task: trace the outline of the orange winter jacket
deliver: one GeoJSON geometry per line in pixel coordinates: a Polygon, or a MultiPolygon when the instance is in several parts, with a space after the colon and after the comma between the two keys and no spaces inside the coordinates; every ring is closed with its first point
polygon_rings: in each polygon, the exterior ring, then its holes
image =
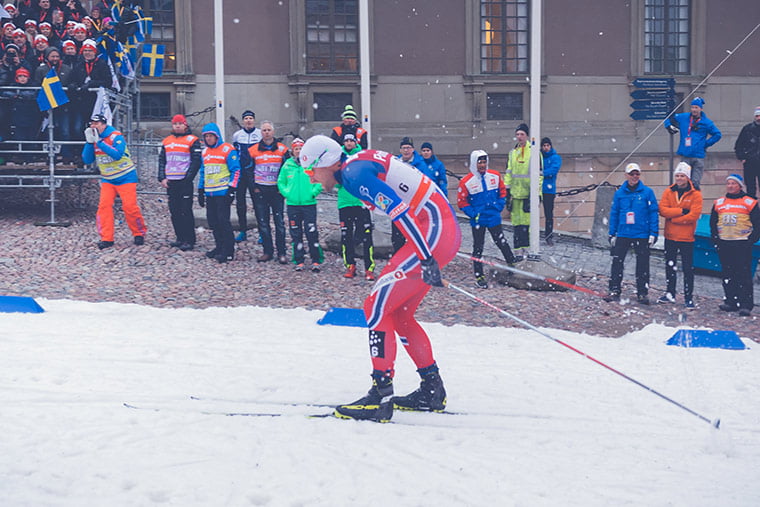
{"type": "Polygon", "coordinates": [[[665,189],[659,204],[659,213],[666,219],[664,233],[665,238],[673,241],[688,242],[694,242],[697,223],[701,216],[703,200],[701,192],[693,188],[690,181],[688,190],[679,198],[676,183],[665,189]],[[686,215],[682,214],[684,209],[690,210],[686,215]]]}

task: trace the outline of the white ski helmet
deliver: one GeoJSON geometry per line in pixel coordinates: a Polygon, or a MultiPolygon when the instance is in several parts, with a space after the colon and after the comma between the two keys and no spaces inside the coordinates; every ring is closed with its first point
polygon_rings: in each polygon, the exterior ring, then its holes
{"type": "Polygon", "coordinates": [[[341,147],[336,141],[329,137],[322,135],[316,135],[309,138],[304,144],[300,153],[300,158],[301,166],[307,169],[311,169],[319,167],[327,167],[333,165],[341,159],[342,151],[341,147]]]}

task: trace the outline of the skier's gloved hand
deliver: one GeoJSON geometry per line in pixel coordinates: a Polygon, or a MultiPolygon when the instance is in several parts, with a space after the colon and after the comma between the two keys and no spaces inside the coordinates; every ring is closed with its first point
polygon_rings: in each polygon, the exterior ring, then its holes
{"type": "Polygon", "coordinates": [[[512,210],[512,199],[511,194],[508,193],[506,199],[506,207],[507,211],[511,212],[512,210]]]}
{"type": "Polygon", "coordinates": [[[197,197],[198,203],[201,208],[205,207],[205,193],[204,189],[199,188],[197,192],[197,197]]]}
{"type": "Polygon", "coordinates": [[[530,197],[527,198],[523,200],[522,211],[525,213],[530,213],[530,197]]]}
{"type": "Polygon", "coordinates": [[[657,240],[657,236],[655,235],[650,235],[648,240],[648,244],[650,247],[654,245],[655,244],[657,240]]]}
{"type": "Polygon", "coordinates": [[[423,281],[427,284],[433,286],[444,287],[439,266],[435,258],[431,256],[427,259],[421,260],[422,274],[423,281]]]}
{"type": "Polygon", "coordinates": [[[666,128],[671,135],[677,134],[680,131],[678,127],[672,124],[666,127],[666,128]]]}
{"type": "Polygon", "coordinates": [[[615,245],[616,240],[616,236],[614,235],[609,235],[608,239],[611,246],[614,247],[615,245]]]}
{"type": "Polygon", "coordinates": [[[87,143],[92,143],[90,144],[96,143],[99,139],[99,135],[97,131],[94,127],[87,127],[84,132],[85,138],[87,143]]]}
{"type": "Polygon", "coordinates": [[[685,215],[689,214],[690,213],[690,209],[684,208],[682,208],[682,214],[685,215]]]}
{"type": "Polygon", "coordinates": [[[228,197],[230,205],[234,202],[235,197],[236,193],[236,188],[234,187],[228,187],[227,193],[226,196],[228,197]]]}

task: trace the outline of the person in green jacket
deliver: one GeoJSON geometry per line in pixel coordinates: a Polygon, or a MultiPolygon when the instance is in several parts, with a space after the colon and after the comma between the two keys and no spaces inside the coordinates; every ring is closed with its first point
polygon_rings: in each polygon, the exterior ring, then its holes
{"type": "MultiPolygon", "coordinates": [[[[344,264],[346,268],[344,278],[354,278],[356,274],[355,251],[357,244],[362,244],[366,280],[371,281],[375,280],[374,270],[375,264],[373,253],[373,245],[372,232],[373,226],[370,212],[360,199],[353,196],[338,184],[338,198],[337,203],[338,207],[341,232],[341,247],[344,264]]],[[[348,133],[343,135],[343,153],[347,157],[361,151],[354,134],[348,133]]]]}
{"type": "Polygon", "coordinates": [[[304,270],[305,250],[303,241],[304,231],[308,244],[309,254],[312,262],[311,271],[320,272],[320,265],[324,259],[318,236],[316,196],[322,191],[322,185],[318,183],[312,183],[310,176],[299,163],[299,155],[304,142],[301,138],[296,138],[292,141],[290,149],[292,156],[286,160],[281,169],[277,182],[278,189],[286,201],[289,229],[292,240],[293,261],[296,265],[294,270],[299,271],[304,270]]]}

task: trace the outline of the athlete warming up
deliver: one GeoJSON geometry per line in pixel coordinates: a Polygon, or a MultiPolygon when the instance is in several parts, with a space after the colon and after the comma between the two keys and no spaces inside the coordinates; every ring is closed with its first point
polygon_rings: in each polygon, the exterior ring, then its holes
{"type": "Polygon", "coordinates": [[[387,214],[408,240],[406,244],[394,254],[380,275],[363,306],[369,329],[369,348],[373,366],[372,386],[367,395],[354,402],[336,407],[335,417],[386,422],[391,419],[394,407],[402,410],[443,411],[446,405],[446,394],[429,338],[413,315],[431,286],[443,286],[440,269],[453,259],[460,246],[461,234],[454,212],[447,199],[434,182],[418,170],[383,151],[365,150],[346,158],[337,142],[326,136],[318,135],[307,140],[300,154],[302,166],[313,171],[313,179],[329,191],[338,182],[351,194],[387,214]],[[394,366],[397,348],[397,336],[416,365],[421,378],[420,387],[408,396],[393,397],[394,366]]]}

